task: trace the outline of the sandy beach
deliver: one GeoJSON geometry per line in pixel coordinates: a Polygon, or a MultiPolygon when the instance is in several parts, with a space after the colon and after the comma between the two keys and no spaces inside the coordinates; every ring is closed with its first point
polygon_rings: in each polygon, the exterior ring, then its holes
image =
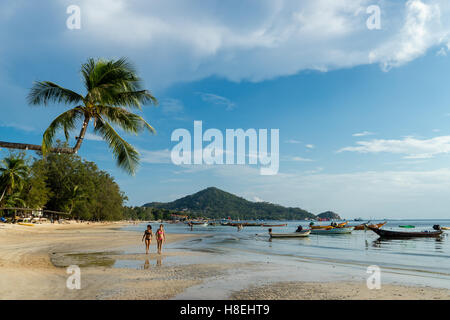
{"type": "MultiPolygon", "coordinates": [[[[418,287],[388,284],[383,286],[383,290],[368,290],[364,281],[290,282],[278,281],[263,284],[258,278],[258,272],[270,273],[270,267],[255,263],[231,261],[227,262],[211,260],[209,252],[192,252],[174,249],[168,250],[161,255],[155,254],[155,243],[152,241],[151,254],[147,255],[143,254],[144,250],[139,233],[120,229],[125,223],[101,223],[95,224],[39,225],[32,227],[14,225],[0,225],[0,299],[194,299],[198,298],[251,299],[450,299],[449,290],[427,287],[418,287]],[[81,290],[69,290],[66,286],[67,274],[65,268],[70,265],[79,265],[81,269],[81,290]],[[227,291],[220,283],[245,283],[245,289],[231,286],[227,291]],[[246,277],[246,281],[240,281],[236,274],[246,277]],[[141,267],[129,267],[127,263],[135,266],[134,261],[141,267]],[[174,262],[165,264],[165,258],[174,262]],[[201,296],[196,296],[196,292],[202,292],[201,296]],[[255,274],[254,278],[248,277],[249,274],[255,274]]],[[[197,234],[168,234],[168,244],[201,236],[197,234]]]]}

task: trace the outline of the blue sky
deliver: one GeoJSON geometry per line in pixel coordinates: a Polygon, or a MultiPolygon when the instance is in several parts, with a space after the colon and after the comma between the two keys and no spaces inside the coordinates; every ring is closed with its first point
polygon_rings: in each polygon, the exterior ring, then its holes
{"type": "Polygon", "coordinates": [[[158,130],[156,135],[125,136],[141,152],[142,164],[136,176],[130,177],[117,169],[105,143],[90,133],[79,154],[99,164],[101,168],[112,173],[129,198],[131,206],[153,201],[169,201],[213,185],[253,201],[268,201],[290,206],[298,206],[316,213],[330,209],[346,217],[449,218],[450,196],[450,94],[448,77],[450,73],[450,5],[445,1],[368,1],[364,0],[320,1],[188,1],[125,1],[121,0],[49,1],[35,2],[5,0],[0,5],[0,115],[0,141],[40,143],[42,133],[53,118],[69,106],[29,107],[24,99],[34,80],[49,80],[82,93],[79,66],[89,57],[117,58],[125,55],[134,62],[146,85],[160,101],[159,107],[146,107],[142,116],[158,130]],[[257,167],[249,165],[175,166],[170,162],[171,134],[177,127],[193,131],[193,120],[202,120],[204,129],[271,128],[280,129],[280,169],[276,176],[261,176],[257,167]],[[68,30],[66,8],[73,3],[81,8],[81,30],[68,30]],[[366,7],[377,4],[381,10],[381,30],[368,30],[366,7]]]}

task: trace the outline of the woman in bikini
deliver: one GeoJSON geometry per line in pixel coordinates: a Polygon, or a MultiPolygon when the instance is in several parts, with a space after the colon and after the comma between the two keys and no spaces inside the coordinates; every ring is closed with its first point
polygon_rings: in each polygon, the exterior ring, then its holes
{"type": "Polygon", "coordinates": [[[149,249],[151,242],[153,234],[151,225],[147,225],[147,229],[145,231],[142,240],[143,242],[145,238],[146,252],[147,255],[149,253],[149,249]]]}
{"type": "Polygon", "coordinates": [[[160,255],[162,251],[162,247],[163,241],[164,243],[166,239],[165,234],[164,228],[162,224],[161,224],[159,228],[156,233],[157,244],[158,252],[160,255]]]}

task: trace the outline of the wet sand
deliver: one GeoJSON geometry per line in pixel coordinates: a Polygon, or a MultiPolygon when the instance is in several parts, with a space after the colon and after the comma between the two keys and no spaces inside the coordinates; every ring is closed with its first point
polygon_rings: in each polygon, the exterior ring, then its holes
{"type": "MultiPolygon", "coordinates": [[[[207,266],[186,268],[182,270],[175,268],[163,268],[144,270],[121,269],[111,268],[111,261],[116,253],[128,246],[141,246],[144,253],[144,246],[141,241],[141,234],[119,230],[124,224],[114,223],[112,224],[82,224],[21,226],[17,225],[1,225],[0,230],[0,299],[113,299],[117,298],[138,299],[167,299],[211,274],[211,270],[221,270],[220,266],[207,266]],[[65,266],[80,263],[81,272],[81,290],[69,290],[66,286],[68,275],[65,266]],[[95,256],[92,263],[88,263],[91,256],[95,256]],[[104,259],[97,258],[102,252],[104,259]]],[[[144,254],[134,256],[143,260],[155,260],[159,257],[163,258],[174,253],[158,255],[154,253],[148,255],[144,254]]],[[[167,243],[178,241],[195,236],[170,234],[167,238],[167,243]]],[[[156,243],[152,241],[151,251],[156,252],[156,243]]]]}
{"type": "MultiPolygon", "coordinates": [[[[281,281],[275,275],[271,278],[272,268],[276,271],[277,265],[252,262],[217,260],[215,254],[208,252],[196,252],[168,249],[161,255],[156,254],[156,244],[152,241],[151,254],[140,253],[145,250],[141,241],[142,235],[135,232],[121,230],[125,223],[99,224],[37,225],[33,227],[5,225],[0,225],[0,299],[449,299],[449,290],[426,287],[412,287],[390,284],[383,285],[381,290],[367,290],[365,282],[360,280],[340,282],[334,281],[321,282],[299,281],[291,282],[281,281]],[[81,290],[69,290],[66,286],[67,275],[65,267],[76,264],[81,267],[81,290]]],[[[167,234],[169,244],[201,236],[196,234],[167,234]]],[[[299,262],[296,268],[302,268],[307,278],[307,264],[299,262]]],[[[316,267],[325,268],[319,261],[316,267]]]]}
{"type": "Polygon", "coordinates": [[[448,290],[425,287],[416,287],[386,284],[382,285],[380,289],[375,289],[369,290],[365,283],[347,282],[279,282],[261,286],[255,286],[233,293],[231,299],[262,300],[329,300],[433,300],[450,299],[450,294],[448,290]]]}

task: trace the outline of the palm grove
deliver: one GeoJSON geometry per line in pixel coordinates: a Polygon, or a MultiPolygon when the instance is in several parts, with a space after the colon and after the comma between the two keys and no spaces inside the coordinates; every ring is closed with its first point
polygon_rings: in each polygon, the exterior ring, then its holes
{"type": "Polygon", "coordinates": [[[64,104],[68,109],[53,120],[43,134],[42,145],[4,142],[0,140],[0,147],[37,151],[39,157],[32,159],[26,157],[25,153],[12,153],[3,159],[0,166],[0,207],[12,207],[43,208],[70,213],[72,217],[88,220],[115,220],[130,216],[129,210],[123,210],[123,202],[127,199],[113,179],[107,172],[99,170],[95,163],[86,161],[76,155],[82,144],[88,128],[92,124],[93,131],[107,143],[119,167],[130,174],[134,174],[139,163],[139,152],[120,136],[115,128],[120,128],[127,133],[137,134],[145,130],[153,133],[154,129],[140,116],[131,111],[136,110],[141,111],[143,105],[158,103],[149,91],[142,89],[141,81],[132,65],[125,58],[116,60],[90,59],[80,68],[85,94],[80,94],[49,81],[37,82],[32,87],[28,96],[28,102],[32,105],[64,104]],[[78,128],[79,132],[74,147],[69,147],[67,143],[71,133],[78,128]],[[59,131],[63,132],[66,139],[65,143],[58,142],[55,147],[54,140],[59,131]]]}

